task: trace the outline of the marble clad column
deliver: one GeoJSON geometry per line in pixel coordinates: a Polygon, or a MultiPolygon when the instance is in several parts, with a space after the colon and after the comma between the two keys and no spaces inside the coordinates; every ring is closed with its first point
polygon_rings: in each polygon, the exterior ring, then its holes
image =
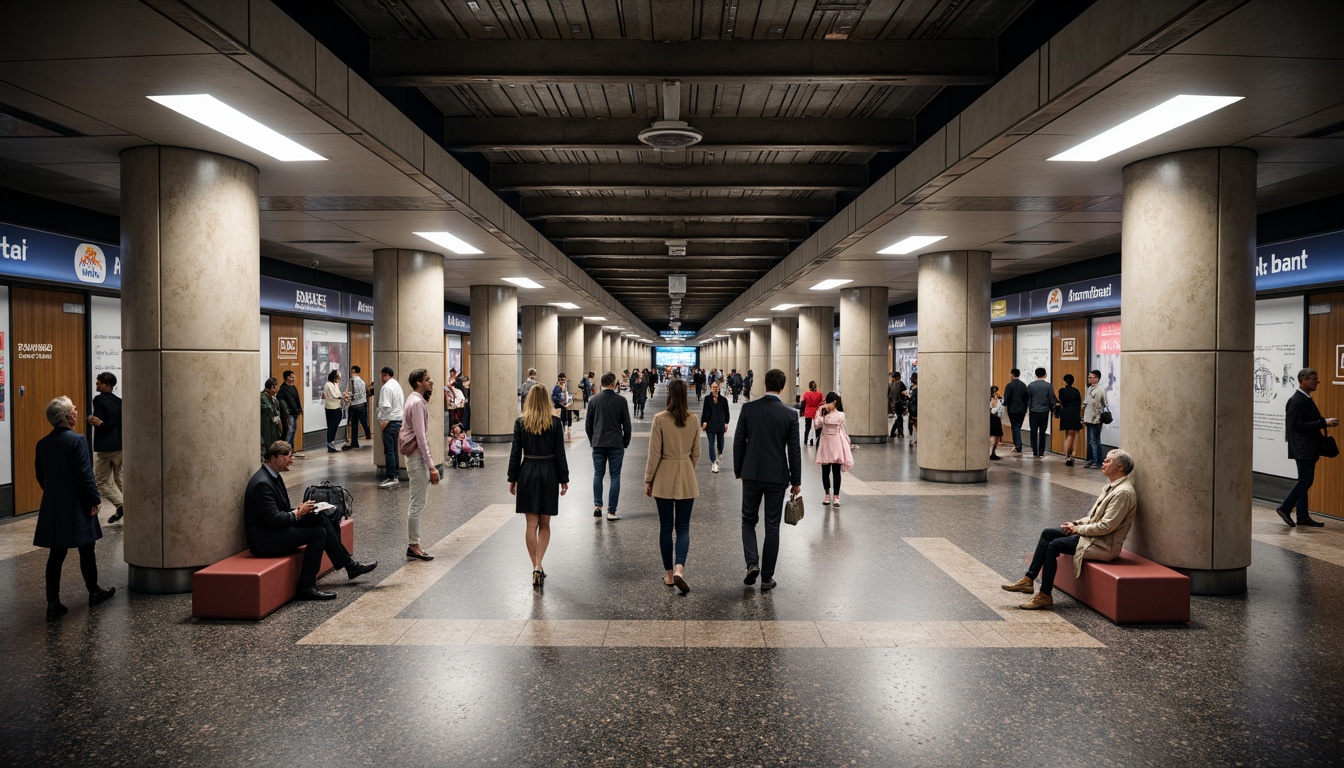
{"type": "MultiPolygon", "coordinates": [[[[447,383],[440,380],[444,366],[444,339],[442,329],[444,285],[444,257],[438,253],[416,250],[381,249],[373,251],[375,321],[373,331],[373,369],[366,378],[370,381],[370,428],[377,431],[376,415],[377,389],[380,385],[379,371],[385,366],[392,367],[405,395],[412,392],[407,378],[413,369],[422,368],[428,370],[438,392],[447,383]]],[[[432,430],[429,436],[431,452],[436,461],[443,461],[444,438],[440,430],[432,430]]],[[[443,397],[432,397],[429,402],[431,424],[442,423],[443,397]]],[[[379,468],[386,465],[380,434],[376,434],[372,459],[379,468]]],[[[476,402],[477,390],[472,388],[473,409],[480,408],[476,402]]],[[[406,475],[403,461],[401,472],[406,475]]]]}
{"type": "Polygon", "coordinates": [[[737,341],[737,345],[736,366],[740,374],[745,377],[750,361],[750,357],[752,345],[751,335],[750,331],[736,333],[737,341]]]}
{"type": "Polygon", "coordinates": [[[583,372],[593,372],[599,377],[603,371],[602,359],[603,355],[602,340],[602,330],[599,325],[583,324],[584,355],[583,372]]]}
{"type": "Polygon", "coordinates": [[[257,415],[260,312],[258,169],[231,157],[176,147],[143,146],[121,152],[121,247],[124,264],[122,296],[125,500],[124,554],[132,590],[151,593],[189,593],[193,571],[245,549],[241,491],[260,464],[260,433],[257,415]]]}
{"type": "Polygon", "coordinates": [[[730,332],[730,335],[726,341],[725,372],[725,384],[727,376],[737,365],[736,361],[738,350],[738,334],[730,332]]]}
{"type": "Polygon", "coordinates": [[[558,323],[558,308],[544,305],[526,305],[521,308],[521,360],[520,367],[524,372],[529,368],[535,368],[537,372],[537,380],[549,389],[554,386],[559,370],[558,354],[559,348],[558,323]]]}
{"type": "MultiPolygon", "coordinates": [[[[785,386],[779,397],[787,404],[791,405],[795,402],[796,357],[796,346],[798,327],[798,317],[773,317],[771,325],[769,368],[778,368],[785,373],[785,386]]],[[[758,379],[764,374],[758,371],[757,375],[758,379]]]]}
{"type": "Polygon", "coordinates": [[[990,287],[990,253],[985,251],[958,251],[922,254],[919,258],[918,306],[919,310],[919,432],[918,459],[921,479],[949,483],[978,483],[987,480],[988,456],[986,419],[991,374],[990,287]]]}
{"type": "Polygon", "coordinates": [[[842,395],[845,409],[847,430],[854,443],[886,443],[888,432],[886,404],[887,360],[886,347],[887,291],[885,287],[840,288],[840,378],[843,385],[842,395]]]}
{"type": "Polygon", "coordinates": [[[758,395],[764,392],[763,376],[770,367],[770,348],[771,326],[767,324],[750,326],[750,358],[748,369],[754,372],[753,385],[753,395],[758,395]]]}
{"type": "Polygon", "coordinates": [[[617,347],[616,338],[618,338],[614,332],[604,332],[604,338],[603,347],[604,351],[603,358],[603,368],[598,371],[599,379],[607,372],[616,372],[619,379],[619,367],[617,364],[617,355],[616,351],[617,347]]]}
{"type": "Polygon", "coordinates": [[[520,410],[519,403],[518,317],[517,289],[511,286],[493,285],[476,285],[471,287],[472,344],[472,437],[481,442],[511,442],[514,422],[520,410]]]}
{"type": "Polygon", "coordinates": [[[578,386],[586,369],[584,367],[584,327],[582,319],[578,317],[560,317],[558,322],[559,340],[559,364],[560,372],[565,373],[568,378],[568,389],[577,401],[581,401],[578,386]]]}
{"type": "Polygon", "coordinates": [[[834,309],[829,306],[800,308],[798,334],[798,364],[799,372],[798,387],[805,392],[809,381],[816,381],[819,391],[824,394],[835,389],[833,380],[834,362],[834,309]]]}
{"type": "Polygon", "coordinates": [[[1245,149],[1224,147],[1192,150],[1142,160],[1124,168],[1122,244],[1123,343],[1121,357],[1123,384],[1120,395],[1122,447],[1134,457],[1139,513],[1125,546],[1190,576],[1193,594],[1238,594],[1246,591],[1246,571],[1251,562],[1252,424],[1250,413],[1254,343],[1254,276],[1251,268],[1256,236],[1256,153],[1245,149]],[[1174,379],[1199,384],[1186,387],[1171,385],[1174,379]]]}

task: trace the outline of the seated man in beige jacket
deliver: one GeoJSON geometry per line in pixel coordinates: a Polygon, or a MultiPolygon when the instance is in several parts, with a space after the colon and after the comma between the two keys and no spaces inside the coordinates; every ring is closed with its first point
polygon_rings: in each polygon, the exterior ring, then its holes
{"type": "Polygon", "coordinates": [[[1059,554],[1073,554],[1074,576],[1080,576],[1083,560],[1109,561],[1119,556],[1126,536],[1132,525],[1137,506],[1136,492],[1129,477],[1135,467],[1132,457],[1123,450],[1116,449],[1109,452],[1102,464],[1101,471],[1109,481],[1086,517],[1062,524],[1059,528],[1049,528],[1042,531],[1030,566],[1023,578],[1013,583],[1002,585],[1003,590],[1031,594],[1037,573],[1041,575],[1040,591],[1019,607],[1026,610],[1049,609],[1053,607],[1052,592],[1059,554]]]}

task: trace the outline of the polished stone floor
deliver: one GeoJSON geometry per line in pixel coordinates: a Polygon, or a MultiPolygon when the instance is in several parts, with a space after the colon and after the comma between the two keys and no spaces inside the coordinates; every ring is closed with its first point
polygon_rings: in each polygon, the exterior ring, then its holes
{"type": "Polygon", "coordinates": [[[554,526],[544,591],[533,591],[522,531],[504,480],[507,445],[488,445],[485,469],[446,470],[444,482],[431,490],[422,536],[437,560],[409,563],[404,559],[406,487],[378,490],[369,451],[312,454],[285,476],[293,494],[323,478],[347,485],[356,497],[356,555],[381,561],[377,571],[352,583],[334,574],[319,584],[340,594],[333,602],[291,604],[260,623],[192,620],[189,597],[127,594],[119,525],[108,526],[97,550],[104,584],[120,588],[112,602],[87,609],[74,558],[67,561],[64,588],[71,615],[49,625],[43,618],[42,575],[46,551],[31,548],[32,518],[0,524],[0,659],[0,765],[446,765],[591,766],[1339,765],[1344,759],[1344,522],[1313,530],[1284,528],[1267,505],[1256,505],[1250,592],[1236,598],[1195,598],[1188,627],[1118,627],[1058,592],[1055,613],[1022,613],[997,584],[1017,576],[1040,528],[1083,514],[1104,480],[1094,471],[1012,456],[993,464],[985,486],[943,486],[917,482],[916,447],[860,445],[838,509],[822,506],[819,470],[806,471],[807,516],[797,528],[785,527],[775,591],[743,587],[736,483],[727,459],[718,475],[701,464],[685,597],[662,585],[655,510],[641,492],[648,421],[644,421],[627,456],[619,522],[593,519],[589,449],[576,428],[569,454],[573,481],[554,526]]]}

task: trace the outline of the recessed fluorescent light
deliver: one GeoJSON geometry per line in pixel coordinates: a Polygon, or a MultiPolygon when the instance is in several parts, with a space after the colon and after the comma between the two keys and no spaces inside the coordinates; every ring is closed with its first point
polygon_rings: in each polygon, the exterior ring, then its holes
{"type": "Polygon", "coordinates": [[[321,161],[326,159],[208,94],[152,96],[148,98],[229,137],[282,161],[321,161]]]}
{"type": "Polygon", "coordinates": [[[551,305],[569,310],[578,309],[579,305],[567,302],[550,302],[551,305]]]}
{"type": "Polygon", "coordinates": [[[763,322],[767,320],[767,318],[753,318],[749,317],[744,319],[745,322],[753,323],[756,322],[763,322]]]}
{"type": "Polygon", "coordinates": [[[813,286],[810,290],[821,291],[826,291],[853,282],[851,279],[829,279],[820,282],[813,286]]]}
{"type": "Polygon", "coordinates": [[[583,319],[590,321],[606,321],[607,318],[600,316],[584,316],[583,319]]]}
{"type": "Polygon", "coordinates": [[[948,236],[910,236],[888,247],[878,251],[879,254],[897,254],[904,255],[946,238],[948,236]]]}
{"type": "Polygon", "coordinates": [[[770,311],[785,311],[790,310],[801,305],[795,304],[785,303],[787,304],[782,304],[772,307],[770,311]]]}
{"type": "Polygon", "coordinates": [[[503,280],[519,287],[532,289],[543,288],[540,284],[528,278],[522,277],[504,277],[503,280]]]}
{"type": "Polygon", "coordinates": [[[1099,135],[1049,159],[1051,161],[1096,161],[1122,151],[1202,117],[1238,101],[1245,97],[1179,95],[1130,119],[1099,135]]]}
{"type": "Polygon", "coordinates": [[[418,236],[424,238],[459,255],[480,254],[484,252],[448,232],[439,231],[437,232],[412,232],[418,236]]]}
{"type": "Polygon", "coordinates": [[[727,330],[731,332],[742,332],[746,330],[745,328],[737,327],[733,328],[728,328],[727,330]]]}

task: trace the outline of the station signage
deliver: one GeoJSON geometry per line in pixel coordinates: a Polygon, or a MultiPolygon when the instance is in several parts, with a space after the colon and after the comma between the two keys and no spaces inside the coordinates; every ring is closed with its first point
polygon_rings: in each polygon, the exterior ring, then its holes
{"type": "Polygon", "coordinates": [[[1259,246],[1254,254],[1252,268],[1254,272],[1257,292],[1273,291],[1344,282],[1344,231],[1330,233],[1259,246]]]}
{"type": "Polygon", "coordinates": [[[0,224],[0,275],[11,277],[114,290],[120,290],[122,265],[119,246],[111,244],[69,237],[7,224],[0,224]]]}
{"type": "Polygon", "coordinates": [[[1116,275],[1033,291],[1029,295],[1029,317],[1034,318],[1047,318],[1055,316],[1119,309],[1121,304],[1121,277],[1116,275]]]}
{"type": "Polygon", "coordinates": [[[694,338],[698,333],[694,331],[684,330],[664,330],[659,332],[659,336],[664,339],[675,340],[687,339],[694,338]]]}
{"type": "Polygon", "coordinates": [[[887,333],[889,336],[898,335],[907,335],[916,333],[918,329],[918,318],[917,313],[912,313],[888,318],[888,326],[887,333]]]}
{"type": "Polygon", "coordinates": [[[471,321],[469,316],[448,312],[444,312],[444,328],[448,331],[456,331],[468,334],[471,330],[471,321]]]}

